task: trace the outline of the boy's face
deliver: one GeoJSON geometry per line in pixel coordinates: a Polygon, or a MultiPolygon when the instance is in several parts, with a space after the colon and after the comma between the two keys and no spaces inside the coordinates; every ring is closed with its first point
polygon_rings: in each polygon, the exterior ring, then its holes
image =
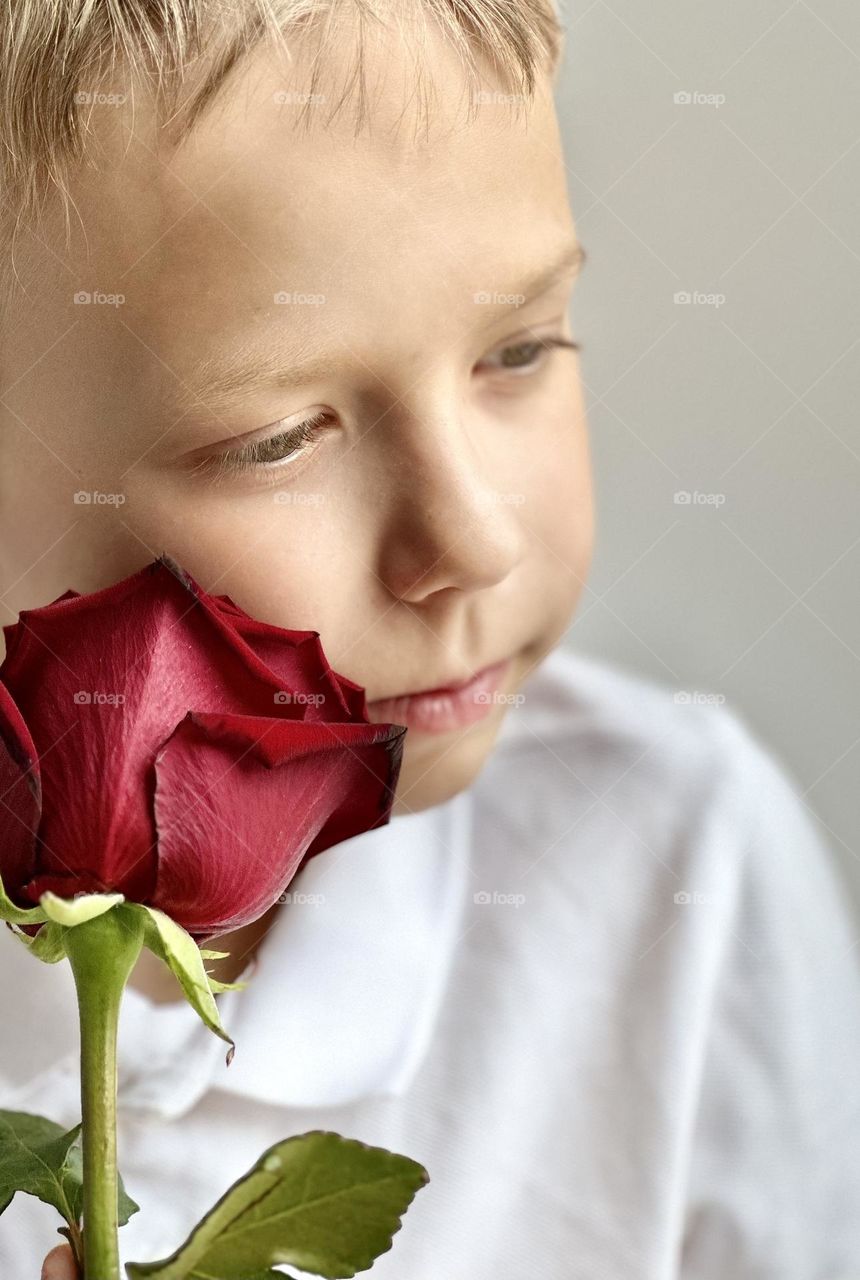
{"type": "Polygon", "coordinates": [[[566,311],[576,267],[548,289],[523,301],[525,279],[553,263],[575,241],[549,79],[520,118],[492,90],[471,121],[462,109],[466,85],[456,57],[440,40],[433,54],[434,97],[428,134],[414,130],[411,67],[388,36],[367,48],[370,124],[356,136],[351,107],[329,119],[331,100],[303,107],[308,71],[300,50],[292,66],[262,48],[239,66],[221,97],[176,151],[159,150],[148,105],[138,86],[124,105],[94,104],[90,124],[103,159],[73,174],[70,244],[59,212],[17,252],[17,265],[28,294],[15,297],[0,362],[0,588],[6,621],[70,588],[97,590],[167,551],[212,593],[227,593],[251,614],[286,628],[318,630],[331,666],[365,687],[369,701],[456,683],[503,657],[513,662],[485,717],[465,728],[408,732],[395,813],[423,809],[467,787],[482,766],[517,687],[564,633],[591,561],[592,515],[587,437],[575,353],[539,347],[540,339],[571,337],[566,311]],[[320,413],[322,424],[304,446],[296,427],[320,413]],[[241,370],[245,382],[230,391],[220,383],[241,370]]]}

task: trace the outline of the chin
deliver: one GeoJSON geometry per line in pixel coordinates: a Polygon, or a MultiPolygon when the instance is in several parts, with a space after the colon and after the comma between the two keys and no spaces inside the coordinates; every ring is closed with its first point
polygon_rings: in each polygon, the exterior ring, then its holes
{"type": "Polygon", "coordinates": [[[470,786],[480,773],[488,759],[505,712],[502,708],[499,715],[493,715],[471,727],[469,731],[438,734],[414,734],[411,743],[408,732],[398,785],[392,810],[393,815],[413,813],[443,803],[470,786]]]}

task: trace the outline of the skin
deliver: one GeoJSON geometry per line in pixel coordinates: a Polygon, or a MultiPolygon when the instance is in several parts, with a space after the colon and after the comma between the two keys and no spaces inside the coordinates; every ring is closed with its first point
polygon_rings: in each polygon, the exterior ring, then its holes
{"type": "MultiPolygon", "coordinates": [[[[310,129],[296,127],[294,106],[273,106],[274,93],[307,86],[307,65],[300,46],[292,64],[261,48],[242,63],[219,100],[176,151],[157,141],[150,102],[138,86],[132,105],[95,110],[90,122],[101,159],[72,173],[73,214],[68,240],[59,208],[20,243],[16,261],[23,288],[13,301],[0,367],[0,600],[5,622],[67,589],[96,590],[134,571],[166,549],[210,591],[229,594],[249,612],[283,627],[318,630],[332,667],[365,687],[369,700],[456,682],[504,656],[513,660],[501,692],[514,694],[568,628],[590,566],[593,535],[591,468],[576,354],[571,350],[532,351],[532,372],[505,369],[500,351],[551,336],[572,337],[567,311],[575,272],[531,300],[499,310],[475,300],[476,293],[519,294],[521,280],[575,239],[549,74],[520,118],[496,101],[465,118],[466,83],[457,55],[433,36],[434,103],[428,132],[414,130],[410,63],[383,30],[366,43],[371,121],[356,135],[351,111],[311,110],[310,129]],[[328,366],[298,387],[246,390],[229,403],[191,393],[192,366],[206,357],[216,372],[240,349],[256,343],[288,370],[296,368],[298,343],[328,366]],[[298,422],[320,408],[330,419],[311,451],[279,466],[221,478],[190,466],[240,435],[298,422]],[[79,290],[124,294],[121,306],[74,304],[79,290]],[[122,505],[73,503],[79,490],[124,495],[122,505]],[[324,295],[323,303],[274,304],[276,291],[324,295]]],[[[425,809],[468,787],[482,769],[511,702],[499,701],[478,724],[443,734],[408,732],[395,814],[425,809]]],[[[215,972],[228,981],[242,970],[272,921],[275,907],[262,920],[218,939],[232,957],[215,972]]],[[[157,1000],[177,999],[175,981],[146,951],[130,981],[157,1000]]],[[[336,94],[348,71],[345,41],[326,67],[324,91],[336,94]]],[[[68,1246],[57,1246],[46,1262],[48,1280],[72,1278],[68,1246]]]]}

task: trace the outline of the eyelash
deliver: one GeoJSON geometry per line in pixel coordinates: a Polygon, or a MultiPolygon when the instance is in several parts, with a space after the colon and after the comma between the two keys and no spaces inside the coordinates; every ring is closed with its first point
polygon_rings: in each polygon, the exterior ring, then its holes
{"type": "MultiPolygon", "coordinates": [[[[304,421],[265,439],[236,450],[228,450],[204,459],[193,469],[198,473],[214,474],[216,478],[255,471],[282,468],[301,454],[306,446],[314,443],[323,428],[330,420],[330,413],[321,411],[304,421]],[[277,457],[270,456],[273,448],[277,449],[283,441],[284,451],[277,457]]],[[[499,350],[498,355],[503,357],[511,352],[533,349],[542,354],[554,348],[580,350],[580,344],[559,336],[530,340],[512,344],[499,350]]],[[[543,366],[543,361],[533,361],[525,365],[498,366],[498,370],[510,372],[514,376],[530,375],[543,366]]]]}
{"type": "Polygon", "coordinates": [[[323,426],[331,419],[327,412],[322,411],[298,424],[238,450],[228,450],[202,459],[193,469],[198,474],[205,474],[216,479],[261,469],[272,469],[278,465],[283,465],[288,459],[296,456],[303,446],[313,443],[323,426]],[[286,451],[274,458],[265,455],[283,441],[286,451]]]}

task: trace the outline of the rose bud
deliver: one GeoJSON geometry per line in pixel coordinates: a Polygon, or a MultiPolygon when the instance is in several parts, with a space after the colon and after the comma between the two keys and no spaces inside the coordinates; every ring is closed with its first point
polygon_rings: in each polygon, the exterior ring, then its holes
{"type": "Polygon", "coordinates": [[[32,908],[47,889],[65,899],[81,893],[122,892],[126,900],[161,909],[199,942],[257,919],[271,906],[310,857],[354,835],[388,822],[400,769],[405,727],[368,722],[363,688],[330,669],[316,631],[285,630],[254,619],[227,597],[210,595],[166,555],[107,589],[84,595],[70,590],[45,607],[22,611],[17,623],[4,627],[8,649],[0,671],[0,875],[12,903],[32,908]]]}

